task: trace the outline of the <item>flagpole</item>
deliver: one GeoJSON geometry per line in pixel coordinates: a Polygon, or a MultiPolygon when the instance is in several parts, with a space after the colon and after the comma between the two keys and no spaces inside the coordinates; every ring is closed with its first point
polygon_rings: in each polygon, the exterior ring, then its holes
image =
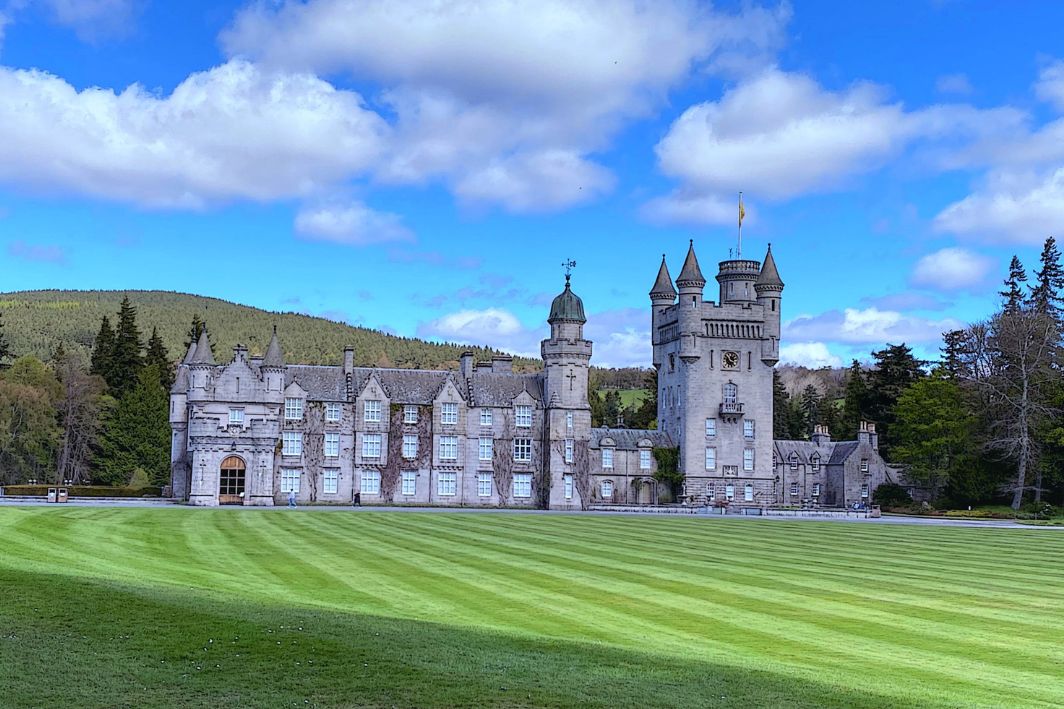
{"type": "Polygon", "coordinates": [[[737,258],[741,260],[742,234],[742,193],[740,190],[739,195],[739,207],[740,215],[739,213],[738,234],[738,239],[737,258]]]}

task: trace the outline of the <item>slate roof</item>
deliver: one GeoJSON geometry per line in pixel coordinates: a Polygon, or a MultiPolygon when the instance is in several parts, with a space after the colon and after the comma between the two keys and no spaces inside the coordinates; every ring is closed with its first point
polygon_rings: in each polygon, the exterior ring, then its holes
{"type": "Polygon", "coordinates": [[[217,364],[213,356],[207,331],[204,327],[201,334],[195,350],[192,354],[189,364],[196,365],[209,365],[213,366],[217,364]]]}
{"type": "Polygon", "coordinates": [[[527,392],[536,400],[542,402],[544,397],[542,381],[542,376],[538,374],[507,374],[475,371],[469,381],[471,406],[510,407],[515,398],[523,392],[527,392]]]}
{"type": "Polygon", "coordinates": [[[344,401],[348,400],[346,379],[342,367],[336,366],[302,365],[290,365],[286,368],[285,387],[295,382],[306,391],[308,400],[323,401],[344,401]]]}
{"type": "MultiPolygon", "coordinates": [[[[387,368],[356,368],[354,374],[355,382],[354,389],[357,395],[364,387],[370,377],[375,376],[380,383],[389,399],[395,404],[407,404],[428,405],[432,403],[447,380],[452,377],[450,372],[446,371],[387,368]]],[[[463,391],[460,385],[459,392],[463,391]]]]}
{"type": "Polygon", "coordinates": [[[197,347],[197,342],[191,342],[187,352],[181,363],[184,364],[189,364],[194,357],[197,347]]]}
{"type": "Polygon", "coordinates": [[[663,253],[662,262],[657,277],[650,293],[650,296],[665,296],[674,298],[677,294],[672,282],[671,276],[668,270],[666,262],[665,256],[663,253]]]}
{"type": "Polygon", "coordinates": [[[681,287],[686,283],[698,286],[704,286],[706,281],[701,271],[693,246],[693,240],[691,240],[688,253],[680,273],[676,281],[677,285],[681,287]]]}
{"type": "Polygon", "coordinates": [[[856,450],[859,444],[857,441],[848,441],[844,442],[839,442],[835,444],[835,449],[832,454],[831,458],[828,462],[829,465],[843,464],[856,450]]]}
{"type": "Polygon", "coordinates": [[[658,430],[619,429],[602,428],[592,428],[591,433],[590,448],[599,448],[602,439],[609,438],[614,441],[618,450],[637,450],[639,441],[649,439],[653,447],[658,448],[672,447],[675,445],[666,432],[658,430]]]}
{"type": "Polygon", "coordinates": [[[285,365],[284,359],[275,328],[267,350],[260,366],[270,368],[283,368],[285,365]]]}
{"type": "Polygon", "coordinates": [[[789,461],[792,454],[797,453],[800,462],[808,464],[814,454],[819,454],[821,463],[827,465],[839,443],[833,442],[827,442],[817,445],[811,441],[797,440],[776,440],[775,445],[778,454],[784,463],[789,461]]]}
{"type": "Polygon", "coordinates": [[[187,393],[189,386],[189,380],[188,371],[185,366],[178,366],[175,380],[171,390],[172,393],[179,394],[187,393]]]}
{"type": "Polygon", "coordinates": [[[775,288],[783,288],[784,284],[780,278],[771,250],[771,245],[769,245],[767,253],[755,286],[761,286],[768,289],[775,288]]]}

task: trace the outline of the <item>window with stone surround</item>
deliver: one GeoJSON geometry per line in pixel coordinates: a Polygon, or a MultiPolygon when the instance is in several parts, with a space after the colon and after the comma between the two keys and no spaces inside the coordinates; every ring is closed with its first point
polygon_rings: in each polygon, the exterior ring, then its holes
{"type": "Polygon", "coordinates": [[[282,468],[281,473],[281,492],[286,494],[289,493],[299,493],[301,471],[298,469],[282,468]]]}
{"type": "Polygon", "coordinates": [[[705,450],[705,470],[710,471],[716,471],[716,448],[712,447],[707,447],[705,450]]]}
{"type": "Polygon", "coordinates": [[[490,497],[492,493],[492,473],[479,473],[477,477],[477,485],[478,497],[490,497]]]}
{"type": "Polygon", "coordinates": [[[752,502],[754,499],[754,489],[752,484],[746,484],[744,488],[744,501],[748,502],[752,502]]]}
{"type": "Polygon", "coordinates": [[[380,400],[366,400],[364,403],[364,422],[369,423],[380,423],[381,419],[382,408],[380,400]]]}
{"type": "Polygon", "coordinates": [[[418,416],[419,414],[417,405],[405,405],[403,411],[403,423],[408,424],[416,424],[418,421],[418,416]]]}
{"type": "Polygon", "coordinates": [[[448,425],[454,425],[458,423],[458,404],[454,402],[445,402],[441,404],[441,424],[448,425]]]}
{"type": "Polygon", "coordinates": [[[243,425],[244,421],[244,408],[229,408],[229,425],[243,425]]]}
{"type": "Polygon", "coordinates": [[[573,476],[568,474],[563,476],[564,499],[569,500],[573,498],[573,493],[574,487],[573,480],[573,476]]]}
{"type": "Polygon", "coordinates": [[[493,439],[489,437],[481,437],[478,441],[478,459],[481,461],[489,461],[493,460],[493,455],[494,451],[493,446],[493,439]]]}
{"type": "Polygon", "coordinates": [[[566,426],[567,432],[572,432],[574,425],[574,417],[572,412],[566,412],[566,426]]]}
{"type": "Polygon", "coordinates": [[[755,435],[755,422],[749,419],[745,419],[743,423],[744,433],[744,437],[749,440],[754,439],[755,435]]]}
{"type": "Polygon", "coordinates": [[[601,487],[601,492],[603,499],[612,499],[614,491],[614,484],[612,480],[607,480],[602,482],[601,487]]]}
{"type": "Polygon", "coordinates": [[[341,404],[336,402],[328,402],[325,406],[325,420],[330,423],[335,423],[341,421],[342,411],[341,404]]]}
{"type": "Polygon", "coordinates": [[[483,427],[488,427],[492,426],[493,422],[493,415],[491,409],[482,409],[480,413],[480,425],[483,427]]]}
{"type": "Polygon", "coordinates": [[[612,470],[613,468],[614,452],[612,448],[603,448],[601,452],[602,460],[602,468],[605,470],[612,470]]]}
{"type": "Polygon", "coordinates": [[[791,484],[790,489],[790,494],[793,496],[799,496],[799,484],[795,482],[791,484]]]}
{"type": "Polygon", "coordinates": [[[705,422],[705,435],[708,437],[712,437],[716,435],[716,418],[707,418],[705,422]]]}
{"type": "Polygon", "coordinates": [[[326,432],[324,435],[324,456],[334,458],[339,457],[340,435],[338,432],[326,432]]]}
{"type": "Polygon", "coordinates": [[[441,436],[439,440],[439,457],[441,461],[456,461],[458,458],[458,436],[441,436]]]}
{"type": "Polygon", "coordinates": [[[411,471],[402,472],[401,485],[401,495],[410,496],[416,494],[416,473],[411,471]]]}
{"type": "Polygon", "coordinates": [[[811,457],[810,464],[811,471],[819,471],[820,467],[821,460],[819,454],[815,454],[811,457]]]}
{"type": "Polygon", "coordinates": [[[531,438],[515,438],[513,444],[513,456],[515,462],[531,462],[531,438]]]}
{"type": "Polygon", "coordinates": [[[517,473],[513,475],[513,498],[531,498],[531,493],[532,475],[528,473],[517,473]]]}
{"type": "Polygon", "coordinates": [[[325,494],[336,494],[338,489],[338,479],[339,473],[337,469],[333,468],[328,468],[324,470],[323,477],[323,490],[325,494]]]}
{"type": "Polygon", "coordinates": [[[457,474],[454,472],[439,472],[437,476],[438,487],[437,492],[439,496],[455,496],[457,491],[457,474]]]}
{"type": "Polygon", "coordinates": [[[302,455],[302,433],[287,431],[282,433],[282,456],[298,456],[302,455]]]}
{"type": "Polygon", "coordinates": [[[651,450],[639,450],[639,466],[641,470],[650,470],[651,466],[651,450]]]}
{"type": "Polygon", "coordinates": [[[798,470],[799,465],[799,461],[798,457],[796,453],[792,453],[789,458],[790,469],[794,471],[798,470]]]}
{"type": "Polygon", "coordinates": [[[743,452],[743,470],[748,472],[754,470],[754,449],[750,448],[746,448],[743,452]]]}
{"type": "Polygon", "coordinates": [[[382,435],[378,433],[368,433],[363,435],[362,448],[362,457],[365,459],[380,459],[381,455],[382,441],[382,435]]]}
{"type": "Polygon", "coordinates": [[[415,459],[418,454],[418,436],[411,434],[403,434],[402,453],[403,458],[408,460],[415,459]]]}
{"type": "Polygon", "coordinates": [[[568,464],[572,463],[574,459],[574,449],[575,443],[574,439],[565,439],[564,446],[564,462],[568,464]]]}
{"type": "Polygon", "coordinates": [[[530,428],[532,425],[532,406],[524,405],[519,405],[515,407],[515,423],[518,428],[530,428]]]}
{"type": "Polygon", "coordinates": [[[379,471],[362,471],[361,478],[360,490],[362,494],[369,494],[376,495],[380,494],[380,489],[381,477],[379,471]]]}
{"type": "Polygon", "coordinates": [[[730,501],[734,500],[734,485],[725,485],[725,494],[726,500],[730,501]]]}
{"type": "Polygon", "coordinates": [[[301,420],[303,417],[303,399],[290,397],[285,399],[284,410],[284,416],[285,420],[301,420]]]}

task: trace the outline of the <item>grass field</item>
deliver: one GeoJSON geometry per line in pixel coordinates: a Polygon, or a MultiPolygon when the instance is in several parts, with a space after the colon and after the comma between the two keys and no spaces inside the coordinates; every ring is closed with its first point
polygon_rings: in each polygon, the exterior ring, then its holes
{"type": "Polygon", "coordinates": [[[263,706],[410,705],[773,706],[987,707],[1058,706],[1064,703],[1064,535],[1054,530],[981,529],[774,521],[534,515],[160,509],[0,508],[0,702],[5,706],[263,706]]]}

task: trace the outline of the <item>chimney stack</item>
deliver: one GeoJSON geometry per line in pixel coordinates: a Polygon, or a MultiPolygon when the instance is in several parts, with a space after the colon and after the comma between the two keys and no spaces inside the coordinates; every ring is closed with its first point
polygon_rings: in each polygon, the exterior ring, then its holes
{"type": "Polygon", "coordinates": [[[818,446],[831,442],[831,437],[827,425],[815,425],[812,437],[812,442],[818,446]]]}
{"type": "Polygon", "coordinates": [[[460,360],[460,373],[462,378],[467,380],[471,378],[474,370],[474,354],[469,351],[461,353],[460,360]]]}
{"type": "Polygon", "coordinates": [[[502,373],[511,374],[513,371],[513,358],[510,356],[500,355],[492,356],[492,371],[495,373],[502,373]]]}
{"type": "Polygon", "coordinates": [[[344,348],[343,370],[346,375],[349,375],[353,373],[354,365],[354,348],[349,346],[344,348]]]}
{"type": "Polygon", "coordinates": [[[870,444],[874,450],[878,451],[878,435],[876,431],[876,424],[870,422],[868,425],[868,429],[870,444]]]}
{"type": "Polygon", "coordinates": [[[861,420],[859,426],[858,435],[857,439],[859,444],[864,444],[871,445],[870,434],[870,427],[874,432],[874,424],[861,420]]]}

